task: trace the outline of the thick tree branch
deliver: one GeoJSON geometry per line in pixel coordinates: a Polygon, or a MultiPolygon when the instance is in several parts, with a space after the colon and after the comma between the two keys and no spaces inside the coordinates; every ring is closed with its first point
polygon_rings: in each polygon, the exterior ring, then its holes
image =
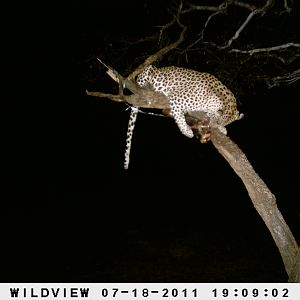
{"type": "Polygon", "coordinates": [[[153,90],[146,88],[141,88],[134,82],[136,81],[129,80],[121,75],[114,69],[103,62],[99,58],[98,61],[109,69],[106,73],[115,81],[119,84],[119,93],[118,95],[99,92],[91,92],[86,90],[87,95],[102,98],[107,98],[113,101],[120,102],[125,102],[130,104],[136,107],[147,108],[168,109],[169,107],[168,101],[167,97],[162,94],[156,94],[153,90]],[[131,95],[124,95],[123,90],[125,88],[129,89],[133,94],[131,95]]]}
{"type": "MultiPolygon", "coordinates": [[[[295,281],[299,275],[295,270],[300,263],[299,258],[299,247],[293,235],[285,221],[276,204],[276,199],[267,186],[255,171],[246,156],[234,142],[227,136],[220,132],[218,128],[210,128],[210,138],[213,144],[219,152],[226,160],[235,172],[240,178],[244,184],[249,194],[251,200],[255,208],[262,218],[269,230],[279,250],[287,273],[290,277],[290,281],[295,281]]],[[[192,126],[192,128],[200,133],[203,132],[203,125],[207,123],[207,117],[202,113],[195,112],[186,116],[188,124],[192,126]]]]}
{"type": "Polygon", "coordinates": [[[221,133],[216,129],[212,129],[211,141],[220,153],[227,161],[243,182],[248,192],[254,206],[264,221],[270,232],[280,252],[287,274],[290,276],[296,260],[299,248],[288,226],[284,220],[276,204],[276,199],[263,181],[254,170],[244,153],[240,150],[238,146],[230,140],[230,138],[221,133]]]}
{"type": "Polygon", "coordinates": [[[94,92],[86,91],[87,95],[101,98],[105,98],[118,102],[123,102],[128,103],[134,106],[142,108],[168,109],[169,107],[168,100],[163,94],[159,94],[159,95],[153,91],[149,89],[144,88],[140,88],[138,92],[136,94],[128,95],[122,95],[124,96],[98,92],[94,92]]]}

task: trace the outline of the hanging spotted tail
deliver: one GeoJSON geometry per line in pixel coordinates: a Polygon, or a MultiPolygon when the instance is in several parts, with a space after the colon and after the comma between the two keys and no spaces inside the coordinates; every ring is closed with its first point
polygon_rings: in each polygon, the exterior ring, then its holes
{"type": "Polygon", "coordinates": [[[132,140],[133,132],[135,125],[136,120],[138,112],[138,109],[134,107],[131,107],[130,115],[128,125],[126,141],[125,157],[124,162],[124,169],[126,169],[127,170],[129,165],[130,159],[130,153],[132,140]]]}

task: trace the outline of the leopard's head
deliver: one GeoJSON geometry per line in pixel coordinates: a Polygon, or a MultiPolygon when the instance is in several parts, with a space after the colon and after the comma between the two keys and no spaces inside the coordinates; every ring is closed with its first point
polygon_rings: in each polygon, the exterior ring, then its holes
{"type": "Polygon", "coordinates": [[[138,75],[136,80],[137,84],[141,87],[145,86],[149,84],[152,84],[152,79],[157,69],[155,66],[151,65],[149,65],[138,75]]]}

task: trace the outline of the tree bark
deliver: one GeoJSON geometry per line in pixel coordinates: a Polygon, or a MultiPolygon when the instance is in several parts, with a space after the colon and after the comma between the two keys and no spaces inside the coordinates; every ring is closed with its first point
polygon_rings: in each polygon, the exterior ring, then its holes
{"type": "Polygon", "coordinates": [[[212,128],[211,140],[213,144],[222,156],[223,156],[243,182],[248,192],[250,198],[255,208],[268,228],[280,252],[284,265],[286,271],[289,277],[289,282],[299,282],[299,267],[300,265],[299,248],[294,237],[277,206],[275,197],[264,182],[255,171],[245,155],[240,149],[229,137],[224,135],[217,128],[212,128]]]}

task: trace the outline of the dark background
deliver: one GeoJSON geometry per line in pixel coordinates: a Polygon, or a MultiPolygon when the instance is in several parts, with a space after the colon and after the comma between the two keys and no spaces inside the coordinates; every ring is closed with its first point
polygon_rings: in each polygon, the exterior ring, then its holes
{"type": "MultiPolygon", "coordinates": [[[[123,171],[123,157],[129,112],[126,105],[85,95],[85,89],[116,92],[116,86],[94,58],[99,56],[125,76],[152,51],[144,46],[134,52],[127,50],[124,42],[150,35],[158,30],[156,26],[170,21],[168,9],[176,7],[176,1],[73,1],[66,8],[52,3],[23,8],[17,4],[4,10],[3,41],[1,60],[3,121],[3,194],[1,214],[3,233],[2,247],[5,268],[1,271],[4,282],[285,282],[287,278],[279,253],[268,230],[255,210],[241,181],[210,143],[202,145],[195,139],[188,139],[181,134],[172,119],[140,114],[135,128],[129,171],[123,171]]],[[[299,153],[298,146],[299,81],[292,85],[269,89],[261,84],[247,83],[246,71],[232,81],[232,89],[237,94],[241,112],[245,113],[245,118],[228,126],[228,134],[243,150],[255,169],[275,195],[279,208],[299,243],[299,211],[298,188],[299,153]],[[239,80],[244,83],[239,90],[239,80]]],[[[296,7],[283,24],[274,23],[274,36],[285,37],[287,41],[299,42],[299,32],[296,26],[300,10],[296,7]]],[[[190,67],[215,73],[213,68],[197,56],[190,67]]],[[[255,36],[259,44],[265,39],[263,29],[260,35],[256,30],[255,36]]]]}

